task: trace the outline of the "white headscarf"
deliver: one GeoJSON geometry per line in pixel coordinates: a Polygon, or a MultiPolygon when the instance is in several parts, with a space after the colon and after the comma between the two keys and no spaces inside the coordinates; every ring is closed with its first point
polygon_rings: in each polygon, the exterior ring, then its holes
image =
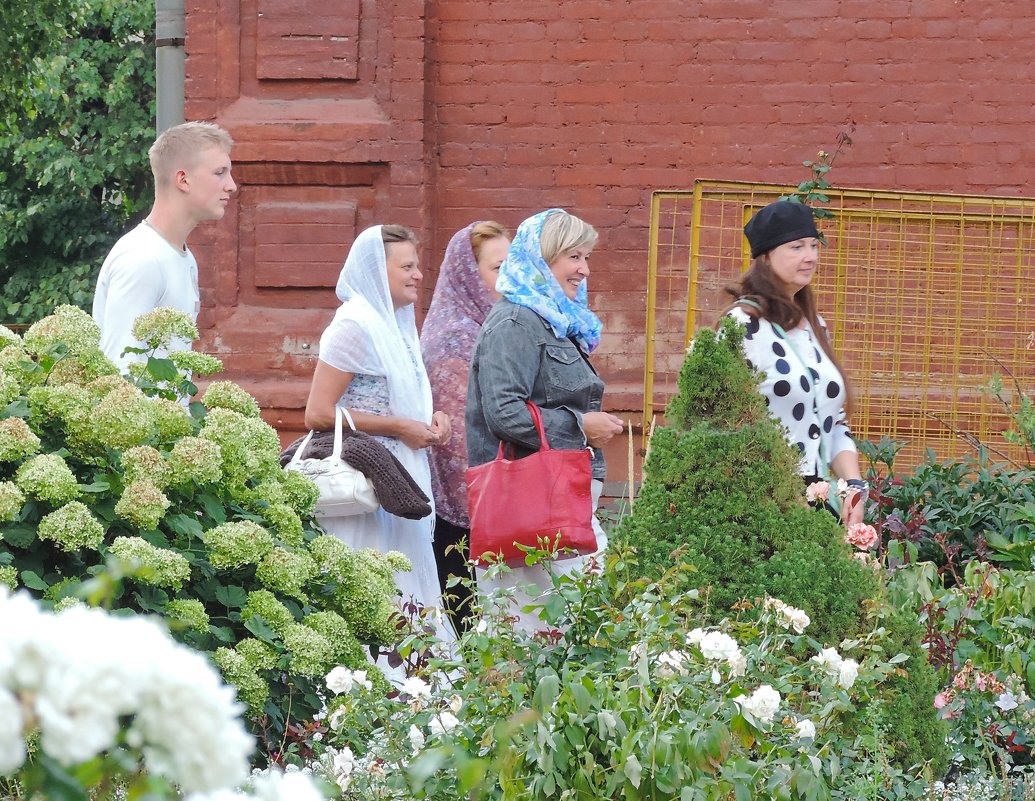
{"type": "MultiPolygon", "coordinates": [[[[344,372],[385,377],[388,385],[390,413],[395,416],[413,419],[430,424],[433,411],[431,388],[421,356],[413,304],[395,310],[389,290],[385,246],[379,225],[365,229],[354,241],[337,282],[336,294],[343,302],[320,340],[320,360],[344,372]]],[[[430,498],[430,474],[426,453],[403,447],[395,453],[430,498]]]]}

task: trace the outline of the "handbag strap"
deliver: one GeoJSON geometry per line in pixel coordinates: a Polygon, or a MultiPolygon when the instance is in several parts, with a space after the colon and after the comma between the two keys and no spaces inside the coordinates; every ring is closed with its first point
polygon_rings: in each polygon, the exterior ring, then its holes
{"type": "Polygon", "coordinates": [[[314,432],[310,430],[296,449],[291,459],[288,464],[288,467],[295,465],[301,461],[305,450],[313,439],[314,432]]]}
{"type": "Polygon", "coordinates": [[[343,436],[342,417],[346,420],[353,433],[358,431],[351,415],[347,408],[343,407],[336,407],[335,422],[335,434],[332,455],[334,459],[340,459],[343,442],[343,436]]]}
{"type": "MultiPolygon", "coordinates": [[[[532,420],[540,439],[540,451],[546,451],[551,450],[545,431],[540,410],[535,404],[530,401],[526,401],[532,420]]],[[[496,460],[503,460],[505,457],[505,447],[509,444],[513,455],[513,444],[505,443],[502,439],[499,445],[496,460]]]]}
{"type": "MultiPolygon", "coordinates": [[[[351,415],[346,407],[335,407],[335,419],[334,440],[331,458],[340,459],[343,442],[343,435],[342,418],[344,417],[352,431],[358,431],[351,415]]],[[[310,443],[315,432],[310,430],[299,445],[291,459],[289,465],[297,464],[304,457],[304,452],[310,443]]]]}

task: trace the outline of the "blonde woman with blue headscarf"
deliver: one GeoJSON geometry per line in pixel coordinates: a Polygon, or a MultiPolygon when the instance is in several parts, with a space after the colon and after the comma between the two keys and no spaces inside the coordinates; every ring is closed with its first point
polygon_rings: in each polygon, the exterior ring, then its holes
{"type": "MultiPolygon", "coordinates": [[[[396,456],[429,499],[433,497],[427,448],[448,443],[452,432],[448,415],[433,410],[430,385],[421,354],[414,314],[422,280],[413,232],[397,224],[370,227],[356,237],[339,277],[336,292],[342,303],[320,340],[319,357],[305,411],[305,425],[312,430],[333,430],[336,408],[348,408],[358,430],[372,434],[396,456]]],[[[442,606],[432,542],[435,513],[416,521],[389,514],[382,508],[368,514],[319,518],[322,528],[355,549],[371,548],[380,552],[399,551],[411,561],[413,570],[395,574],[404,601],[413,600],[430,609],[442,606]]],[[[448,626],[439,626],[441,637],[451,638],[448,626]]]]}
{"type": "MultiPolygon", "coordinates": [[[[466,422],[469,463],[472,467],[495,459],[501,442],[512,445],[518,458],[539,449],[539,438],[525,402],[530,401],[540,408],[547,439],[554,449],[592,449],[593,501],[596,508],[606,471],[602,447],[623,428],[621,419],[601,410],[604,386],[589,360],[599,343],[602,323],[589,308],[586,281],[590,273],[589,259],[599,237],[592,226],[562,210],[552,208],[527,219],[519,226],[500,271],[495,290],[502,296],[488,314],[477,341],[469,377],[466,422]]],[[[551,584],[547,570],[566,574],[583,566],[583,557],[559,559],[551,566],[518,567],[493,579],[479,570],[479,587],[484,591],[501,586],[544,589],[551,584]]],[[[518,616],[520,626],[530,631],[542,625],[537,614],[520,612],[520,607],[534,601],[534,597],[520,588],[508,613],[518,616]]],[[[594,519],[598,551],[606,548],[606,535],[594,519]]]]}

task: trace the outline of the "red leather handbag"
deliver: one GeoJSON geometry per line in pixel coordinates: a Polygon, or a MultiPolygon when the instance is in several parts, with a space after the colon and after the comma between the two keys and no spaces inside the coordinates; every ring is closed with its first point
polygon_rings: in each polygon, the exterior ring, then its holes
{"type": "Polygon", "coordinates": [[[556,450],[549,447],[539,408],[530,402],[526,402],[540,438],[540,449],[522,459],[506,459],[502,441],[496,460],[467,469],[466,474],[470,522],[470,557],[483,566],[489,564],[488,555],[512,564],[523,564],[525,553],[517,546],[538,547],[541,538],[548,543],[547,548],[570,549],[580,554],[592,553],[598,548],[592,525],[591,456],[588,448],[576,450],[556,450]]]}

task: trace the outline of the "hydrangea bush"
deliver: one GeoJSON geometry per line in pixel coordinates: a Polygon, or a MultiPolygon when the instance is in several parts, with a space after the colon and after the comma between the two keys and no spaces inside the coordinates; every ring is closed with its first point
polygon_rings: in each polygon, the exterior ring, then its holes
{"type": "Polygon", "coordinates": [[[673,595],[664,585],[628,581],[638,572],[631,552],[618,548],[600,569],[557,579],[539,600],[544,629],[532,635],[513,628],[505,596],[490,597],[480,621],[462,636],[453,652],[430,662],[427,672],[410,678],[390,697],[373,694],[365,674],[349,669],[334,670],[326,679],[336,696],[314,735],[320,756],[316,766],[350,799],[478,799],[639,798],[703,801],[758,798],[785,799],[921,798],[929,782],[924,776],[904,773],[889,759],[885,733],[892,722],[880,722],[877,700],[889,677],[911,664],[909,655],[896,652],[882,627],[874,626],[867,635],[825,646],[809,636],[815,622],[801,609],[784,600],[761,597],[741,604],[732,615],[712,624],[705,595],[694,590],[673,595]],[[863,719],[864,727],[844,723],[863,719]]]}
{"type": "Polygon", "coordinates": [[[0,797],[7,799],[45,798],[58,801],[116,797],[162,800],[186,797],[192,801],[266,799],[273,801],[319,801],[324,793],[310,778],[268,771],[259,777],[249,777],[249,758],[255,744],[238,717],[244,708],[207,659],[195,651],[173,641],[156,621],[139,616],[117,617],[79,603],[59,613],[47,613],[23,591],[13,596],[6,587],[0,587],[0,797]],[[234,789],[248,783],[248,792],[234,789]]]}
{"type": "MultiPolygon", "coordinates": [[[[900,764],[944,763],[944,732],[929,703],[937,690],[937,681],[920,648],[921,633],[913,617],[882,603],[883,588],[879,567],[852,556],[855,547],[866,560],[876,534],[866,526],[847,533],[828,512],[810,507],[798,470],[799,452],[788,444],[780,424],[772,418],[758,389],[758,377],[742,356],[743,329],[728,319],[720,331],[700,330],[680,372],[678,392],[666,411],[666,422],[652,437],[642,488],[632,513],[619,524],[614,539],[638,549],[641,561],[637,571],[653,581],[670,574],[670,592],[706,587],[714,621],[743,599],[764,596],[791,598],[814,621],[809,633],[826,646],[865,635],[875,624],[886,627],[893,649],[909,654],[909,666],[888,683],[885,694],[886,715],[895,721],[892,743],[900,764]],[[669,574],[673,563],[684,568],[669,574]]],[[[811,495],[819,503],[819,487],[811,495]]]]}
{"type": "Polygon", "coordinates": [[[19,336],[0,328],[0,582],[29,590],[48,606],[68,604],[82,583],[114,561],[125,576],[112,592],[114,608],[165,615],[179,640],[209,654],[238,689],[267,753],[277,749],[292,718],[308,718],[321,707],[322,677],[333,665],[363,666],[367,659],[362,643],[387,644],[397,640],[392,570],[408,568],[404,556],[356,552],[317,529],[311,516],[318,492],[308,478],[279,469],[279,435],[259,417],[256,401],[231,382],[215,381],[188,409],[181,400],[196,390],[185,370],[209,374],[221,366],[213,357],[183,351],[156,356],[174,340],[193,340],[198,333],[188,316],[163,308],[139,318],[133,332],[149,348],[128,381],[98,349],[99,331],[91,317],[75,307],[63,306],[19,336]]]}

